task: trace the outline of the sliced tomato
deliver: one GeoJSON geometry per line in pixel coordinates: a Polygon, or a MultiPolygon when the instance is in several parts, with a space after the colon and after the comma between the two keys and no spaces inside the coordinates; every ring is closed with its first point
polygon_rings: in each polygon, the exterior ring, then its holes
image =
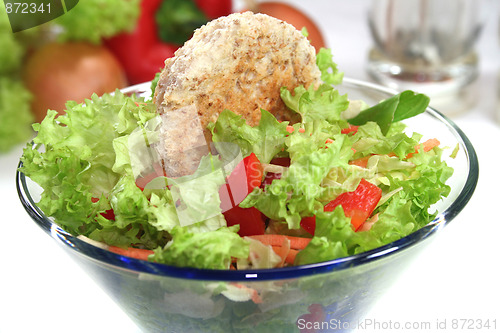
{"type": "Polygon", "coordinates": [[[339,205],[343,207],[345,215],[351,218],[351,224],[356,231],[373,212],[377,205],[382,195],[382,190],[377,186],[363,179],[362,179],[357,187],[355,191],[342,193],[337,198],[325,205],[324,210],[327,211],[332,211],[339,205]]]}

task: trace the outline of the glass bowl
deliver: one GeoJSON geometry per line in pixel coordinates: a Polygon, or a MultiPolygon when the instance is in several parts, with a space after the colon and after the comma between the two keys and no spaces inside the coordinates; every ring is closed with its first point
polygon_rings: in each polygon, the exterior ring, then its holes
{"type": "MultiPolygon", "coordinates": [[[[16,176],[19,198],[30,217],[68,252],[110,295],[117,304],[146,332],[304,332],[312,328],[317,332],[336,330],[346,332],[352,330],[368,311],[370,307],[418,252],[440,230],[457,216],[471,198],[478,180],[478,162],[474,149],[465,134],[451,121],[434,109],[428,108],[425,113],[406,121],[409,131],[415,131],[424,135],[423,139],[438,137],[442,144],[454,148],[458,143],[459,151],[454,159],[448,158],[447,163],[456,170],[448,182],[451,187],[450,195],[435,205],[438,215],[428,225],[405,237],[387,245],[356,255],[325,262],[301,266],[261,270],[211,270],[176,267],[139,260],[116,254],[95,246],[66,232],[58,226],[35,205],[41,193],[40,187],[19,171],[16,176]],[[260,299],[237,301],[240,295],[242,300],[253,296],[255,292],[265,295],[260,299]]],[[[349,79],[345,79],[339,90],[351,99],[361,99],[371,105],[394,94],[391,90],[372,84],[349,79]]],[[[149,82],[124,89],[125,93],[150,95],[149,82]]]]}

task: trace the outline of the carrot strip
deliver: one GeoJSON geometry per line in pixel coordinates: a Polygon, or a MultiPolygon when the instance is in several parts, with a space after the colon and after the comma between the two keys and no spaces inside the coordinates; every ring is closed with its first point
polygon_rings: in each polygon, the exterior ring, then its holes
{"type": "Polygon", "coordinates": [[[147,261],[149,256],[150,255],[154,253],[152,250],[143,249],[131,248],[132,247],[126,248],[126,249],[115,246],[109,246],[108,250],[114,253],[125,256],[147,261]]]}
{"type": "Polygon", "coordinates": [[[367,156],[350,161],[349,162],[350,165],[354,165],[364,168],[366,168],[368,163],[369,158],[373,155],[369,155],[367,156]]]}
{"type": "MultiPolygon", "coordinates": [[[[422,143],[424,151],[427,152],[434,148],[435,147],[440,145],[440,141],[435,138],[431,139],[430,139],[422,143]]],[[[417,149],[420,145],[419,145],[415,148],[417,149]]]]}
{"type": "Polygon", "coordinates": [[[291,249],[290,249],[287,256],[285,260],[286,263],[290,265],[294,265],[293,264],[295,260],[296,255],[298,254],[299,250],[291,249]]]}
{"type": "Polygon", "coordinates": [[[436,147],[440,145],[440,141],[435,138],[431,139],[429,139],[422,143],[415,146],[415,153],[411,153],[406,156],[406,158],[410,158],[416,153],[418,153],[418,149],[421,147],[423,147],[423,151],[426,152],[427,152],[436,147]]]}
{"type": "Polygon", "coordinates": [[[262,235],[256,235],[248,236],[256,240],[258,240],[264,244],[274,246],[282,246],[285,237],[287,239],[290,241],[290,248],[299,250],[304,248],[308,245],[311,240],[311,238],[300,237],[296,236],[281,235],[273,234],[266,234],[262,235]]]}

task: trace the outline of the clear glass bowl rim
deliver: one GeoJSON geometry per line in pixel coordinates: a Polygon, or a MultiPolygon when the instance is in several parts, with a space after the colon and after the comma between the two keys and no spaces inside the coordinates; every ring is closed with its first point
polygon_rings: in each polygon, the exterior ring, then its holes
{"type": "MultiPolygon", "coordinates": [[[[416,245],[435,233],[454,219],[465,206],[472,196],[477,184],[479,172],[479,167],[476,153],[470,141],[460,128],[452,121],[435,109],[428,107],[426,113],[446,124],[458,139],[462,141],[468,161],[469,172],[463,188],[455,201],[444,211],[440,213],[429,224],[405,237],[393,242],[366,252],[351,256],[318,263],[298,266],[270,269],[232,270],[214,270],[172,266],[140,260],[116,254],[93,245],[68,233],[53,222],[38,208],[29,191],[25,175],[18,170],[16,174],[16,187],[21,202],[28,214],[39,226],[56,240],[63,243],[70,251],[74,251],[95,261],[121,269],[129,270],[139,273],[146,273],[161,276],[195,280],[240,281],[259,281],[298,278],[348,269],[369,263],[390,255],[394,255],[416,245]]],[[[393,90],[376,84],[344,77],[344,84],[375,90],[382,93],[391,94],[397,93],[393,90]]],[[[147,82],[123,89],[124,92],[143,91],[149,89],[151,83],[147,82]]],[[[21,161],[18,166],[23,166],[21,161]]]]}

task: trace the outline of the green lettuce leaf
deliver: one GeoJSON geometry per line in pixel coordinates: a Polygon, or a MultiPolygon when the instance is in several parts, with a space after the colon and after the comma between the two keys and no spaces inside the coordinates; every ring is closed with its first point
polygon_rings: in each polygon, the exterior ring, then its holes
{"type": "Polygon", "coordinates": [[[321,80],[325,83],[329,85],[336,85],[341,84],[343,79],[344,73],[339,71],[336,63],[333,62],[333,58],[332,54],[331,49],[327,48],[321,48],[316,56],[316,63],[318,67],[321,72],[321,80]]]}
{"type": "Polygon", "coordinates": [[[237,233],[238,227],[223,227],[216,230],[200,233],[194,233],[183,227],[177,227],[172,230],[172,240],[163,247],[155,249],[155,253],[151,256],[151,260],[161,263],[182,267],[190,267],[210,269],[229,269],[232,258],[247,258],[249,254],[249,242],[240,237],[237,233]]]}
{"type": "Polygon", "coordinates": [[[237,144],[240,148],[243,156],[247,156],[253,152],[262,163],[268,163],[277,153],[281,152],[284,147],[285,137],[289,134],[286,129],[288,124],[287,122],[280,122],[271,114],[265,110],[261,110],[261,117],[259,125],[253,127],[246,124],[245,119],[238,115],[228,110],[224,110],[219,116],[216,123],[211,123],[208,127],[212,133],[212,141],[218,143],[225,142],[237,144]]]}
{"type": "MultiPolygon", "coordinates": [[[[33,141],[34,145],[28,144],[21,159],[23,163],[21,170],[44,189],[38,206],[48,215],[55,218],[56,222],[71,233],[88,235],[107,228],[110,220],[105,219],[100,215],[115,205],[119,224],[112,227],[125,229],[126,221],[135,221],[134,217],[125,215],[126,210],[122,210],[123,205],[117,202],[111,204],[107,197],[109,193],[128,193],[131,189],[128,178],[113,171],[116,155],[113,148],[113,141],[121,136],[130,134],[134,128],[156,115],[150,106],[134,103],[143,101],[136,97],[128,97],[117,91],[113,94],[106,94],[101,97],[94,95],[83,103],[67,102],[67,113],[63,116],[57,116],[57,112],[49,110],[47,115],[41,123],[32,125],[38,133],[33,141]],[[117,184],[121,189],[115,188],[117,184]]],[[[142,220],[143,211],[137,211],[138,216],[142,216],[136,220],[142,220]]],[[[128,195],[121,195],[122,200],[128,195]]]]}
{"type": "Polygon", "coordinates": [[[341,119],[341,113],[346,110],[349,104],[347,97],[347,95],[340,95],[339,91],[335,89],[330,85],[326,84],[322,84],[316,90],[312,85],[307,89],[302,86],[299,86],[294,89],[293,94],[285,87],[281,87],[281,97],[287,107],[301,115],[301,119],[303,123],[324,119],[331,122],[337,121],[341,119]]]}
{"type": "Polygon", "coordinates": [[[310,243],[302,250],[297,255],[294,264],[299,265],[312,263],[331,260],[349,255],[355,245],[356,233],[351,226],[350,219],[345,216],[342,207],[338,206],[333,212],[319,212],[316,216],[316,225],[315,234],[310,243]]]}
{"type": "Polygon", "coordinates": [[[290,166],[280,179],[275,180],[263,190],[254,190],[239,206],[244,207],[254,206],[270,218],[276,220],[285,220],[290,229],[299,229],[301,217],[309,216],[322,207],[320,200],[326,189],[322,186],[322,182],[333,167],[346,167],[353,154],[350,139],[347,135],[337,134],[328,134],[338,132],[339,128],[323,120],[304,124],[304,132],[294,130],[286,139],[286,147],[290,154],[291,162],[290,166]],[[333,142],[325,143],[328,138],[333,142]]]}

